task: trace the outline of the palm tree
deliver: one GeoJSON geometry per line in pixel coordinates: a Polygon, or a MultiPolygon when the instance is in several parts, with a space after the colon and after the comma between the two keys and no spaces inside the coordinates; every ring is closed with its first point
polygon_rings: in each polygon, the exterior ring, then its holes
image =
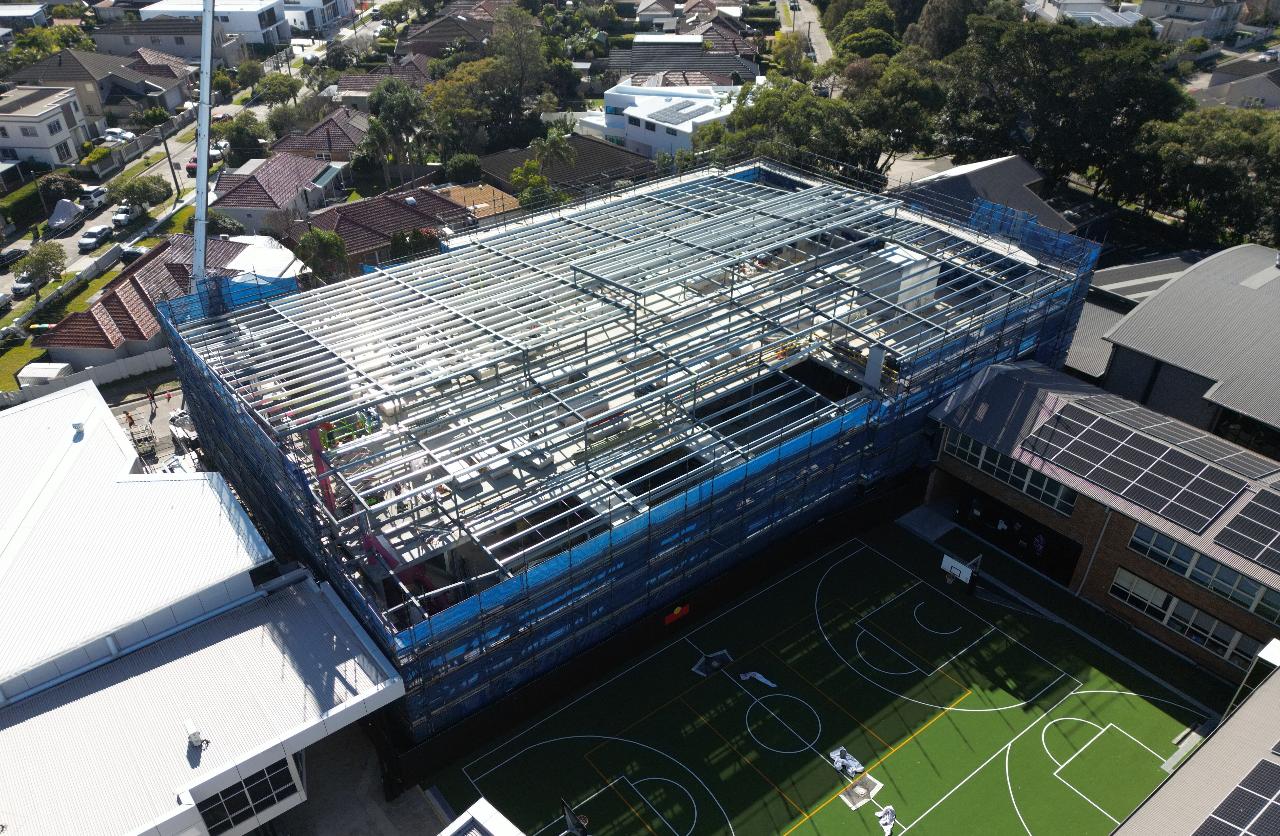
{"type": "Polygon", "coordinates": [[[555,163],[562,163],[567,166],[572,164],[576,157],[576,152],[568,140],[567,134],[557,127],[551,127],[545,138],[536,138],[530,143],[529,147],[544,173],[549,172],[550,166],[555,163]]]}

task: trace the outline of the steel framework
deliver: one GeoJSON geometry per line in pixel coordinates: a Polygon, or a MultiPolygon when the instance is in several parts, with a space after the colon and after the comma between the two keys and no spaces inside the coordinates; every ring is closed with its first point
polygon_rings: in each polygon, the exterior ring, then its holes
{"type": "Polygon", "coordinates": [[[276,541],[319,564],[407,676],[405,716],[414,739],[420,740],[719,571],[753,547],[920,460],[925,412],[985,364],[1029,356],[1061,364],[1097,248],[1002,207],[942,205],[919,194],[873,194],[769,160],[667,178],[456,239],[438,256],[378,270],[326,288],[255,302],[223,316],[199,293],[165,307],[166,324],[204,443],[276,541]]]}

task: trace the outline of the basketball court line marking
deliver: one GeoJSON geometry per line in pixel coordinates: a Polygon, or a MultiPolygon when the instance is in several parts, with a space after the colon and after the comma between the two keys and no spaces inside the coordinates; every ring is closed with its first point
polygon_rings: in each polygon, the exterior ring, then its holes
{"type": "Polygon", "coordinates": [[[1072,721],[1092,726],[1100,731],[1105,727],[1095,722],[1081,718],[1073,717],[1063,717],[1052,720],[1043,727],[1041,733],[1041,737],[1042,749],[1059,770],[1064,764],[1056,759],[1050,750],[1047,744],[1046,734],[1051,727],[1058,723],[1072,721]]]}
{"type": "Polygon", "coordinates": [[[922,622],[918,615],[918,611],[926,602],[920,601],[912,611],[913,618],[920,627],[930,633],[943,636],[952,635],[960,631],[961,627],[957,626],[948,631],[942,631],[931,628],[922,622]]]}
{"type": "Polygon", "coordinates": [[[650,777],[637,779],[633,781],[623,776],[637,792],[640,784],[652,782],[669,784],[679,789],[689,800],[693,821],[685,836],[690,836],[697,832],[698,812],[696,801],[692,793],[680,783],[670,779],[650,777]]]}
{"type": "MultiPolygon", "coordinates": [[[[610,789],[610,788],[622,778],[615,778],[606,785],[596,790],[584,798],[572,804],[574,808],[579,807],[588,803],[596,797],[610,789]]],[[[561,822],[562,818],[556,818],[534,831],[528,836],[538,836],[551,827],[561,822]]],[[[561,836],[565,836],[562,832],[561,836]]]]}
{"type": "Polygon", "coordinates": [[[859,633],[854,641],[854,650],[858,657],[869,667],[884,674],[894,676],[908,676],[925,673],[918,666],[893,648],[886,642],[864,627],[860,627],[859,633]],[[871,662],[862,651],[860,644],[863,636],[869,636],[881,646],[887,649],[897,657],[911,666],[911,670],[898,671],[885,669],[871,662]]]}
{"type": "Polygon", "coordinates": [[[652,836],[658,836],[650,825],[648,821],[643,818],[632,803],[617,789],[617,780],[610,780],[606,775],[591,759],[588,754],[582,754],[585,761],[614,792],[636,819],[640,821],[645,830],[652,836]]]}
{"type": "Polygon", "coordinates": [[[1005,748],[1004,769],[1006,777],[1006,781],[1011,803],[1018,818],[1027,836],[1033,836],[1030,829],[1022,815],[1018,806],[1012,785],[1009,761],[1012,749],[1010,746],[1005,748]]]}
{"type": "MultiPolygon", "coordinates": [[[[643,793],[638,790],[635,785],[624,774],[618,778],[626,782],[635,794],[642,800],[646,807],[658,817],[666,827],[671,832],[672,836],[687,836],[687,834],[682,834],[674,828],[668,820],[654,806],[643,793]]],[[[694,832],[691,829],[690,833],[694,832]]]]}
{"type": "MultiPolygon", "coordinates": [[[[827,559],[832,555],[856,543],[856,546],[845,558],[852,557],[869,547],[856,536],[838,544],[750,595],[712,618],[692,631],[690,636],[706,628],[785,582],[827,559]]],[[[537,728],[623,676],[665,653],[682,641],[684,637],[677,637],[605,680],[570,702],[543,717],[519,734],[520,738],[529,734],[537,728]]],[[[494,746],[472,760],[461,769],[474,787],[475,783],[468,772],[477,763],[489,757],[509,744],[509,740],[494,746]]]]}
{"type": "Polygon", "coordinates": [[[785,667],[812,688],[840,711],[853,720],[865,731],[883,745],[887,747],[891,745],[881,737],[869,726],[852,714],[847,708],[801,672],[789,663],[771,648],[765,648],[785,667]]]}
{"type": "Polygon", "coordinates": [[[1091,799],[1083,792],[1060,774],[1072,761],[1109,730],[1114,730],[1124,735],[1154,756],[1158,763],[1163,763],[1165,758],[1121,727],[1112,722],[1099,728],[1096,733],[1077,750],[1054,770],[1053,775],[1060,781],[1115,824],[1119,825],[1120,821],[1105,810],[1091,799]]]}

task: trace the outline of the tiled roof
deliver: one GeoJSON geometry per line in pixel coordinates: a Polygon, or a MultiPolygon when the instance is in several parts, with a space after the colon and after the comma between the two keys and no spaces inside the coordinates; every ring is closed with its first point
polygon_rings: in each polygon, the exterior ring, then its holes
{"type": "Polygon", "coordinates": [[[397,54],[416,53],[437,56],[448,46],[460,40],[474,44],[484,42],[491,35],[493,24],[492,19],[474,19],[452,15],[440,17],[418,26],[412,27],[404,33],[396,49],[397,54]]]}
{"type": "Polygon", "coordinates": [[[161,16],[143,21],[113,21],[102,25],[95,30],[95,35],[177,35],[199,37],[201,24],[197,18],[181,18],[161,16]]]}
{"type": "Polygon", "coordinates": [[[190,74],[190,68],[185,60],[176,56],[146,47],[140,47],[127,57],[135,60],[125,65],[140,73],[150,76],[166,76],[173,79],[186,80],[190,74]]]}
{"type": "MultiPolygon", "coordinates": [[[[574,159],[568,163],[558,161],[550,163],[543,172],[553,184],[559,187],[583,186],[648,176],[655,171],[654,163],[645,157],[610,143],[571,133],[566,139],[574,151],[574,159]]],[[[500,187],[511,188],[509,180],[512,170],[532,157],[534,152],[526,148],[503,151],[480,158],[481,169],[500,187]]]]}
{"type": "Polygon", "coordinates": [[[759,72],[759,67],[752,61],[731,52],[706,51],[702,43],[645,43],[637,42],[628,50],[624,49],[614,50],[609,56],[609,69],[624,73],[649,73],[672,70],[730,74],[737,72],[743,79],[754,78],[759,72]]]}
{"type": "Polygon", "coordinates": [[[12,74],[11,81],[30,81],[44,83],[61,80],[65,81],[104,80],[114,74],[128,81],[143,82],[148,78],[124,65],[126,59],[115,56],[70,49],[64,49],[12,74]]]}
{"type": "Polygon", "coordinates": [[[287,135],[272,145],[272,150],[313,157],[318,153],[327,153],[333,156],[349,155],[364,138],[368,131],[368,116],[358,111],[343,107],[335,111],[311,128],[304,132],[287,135]]]}
{"type": "Polygon", "coordinates": [[[289,154],[278,154],[267,159],[248,175],[221,175],[215,188],[217,196],[212,206],[280,209],[290,204],[303,189],[317,178],[329,166],[325,161],[289,154]]]}
{"type": "Polygon", "coordinates": [[[693,86],[730,86],[733,82],[732,74],[694,71],[676,71],[672,70],[655,73],[636,73],[619,80],[619,84],[648,87],[693,86]]]}
{"type": "MultiPolygon", "coordinates": [[[[734,24],[722,17],[716,16],[689,29],[680,28],[690,34],[699,35],[711,43],[711,53],[731,53],[750,57],[758,55],[759,51],[754,41],[744,35],[734,24]]],[[[711,0],[704,0],[704,4],[709,4],[711,0]]]]}
{"type": "Polygon", "coordinates": [[[399,65],[389,65],[377,68],[368,73],[351,73],[342,75],[337,82],[339,92],[371,92],[380,84],[390,78],[396,78],[411,86],[421,86],[429,80],[429,75],[417,65],[417,61],[408,61],[425,56],[414,55],[407,57],[406,62],[399,65]]]}
{"type": "MultiPolygon", "coordinates": [[[[41,347],[92,348],[113,349],[130,340],[148,340],[161,330],[155,312],[155,304],[190,292],[190,267],[193,257],[193,237],[182,234],[172,236],[152,249],[147,255],[132,264],[106,286],[87,311],[71,313],[49,331],[35,338],[34,344],[41,347]]],[[[216,273],[222,271],[248,245],[210,237],[206,250],[207,270],[216,273]]]]}
{"type": "Polygon", "coordinates": [[[442,195],[425,188],[418,188],[407,192],[381,195],[330,207],[312,214],[309,222],[310,226],[337,233],[343,240],[350,258],[390,245],[393,235],[424,229],[444,226],[463,227],[474,225],[474,217],[462,206],[442,195]]]}
{"type": "Polygon", "coordinates": [[[519,209],[519,202],[517,198],[488,184],[477,183],[466,185],[453,185],[437,188],[437,192],[469,210],[475,218],[484,218],[519,209]]]}
{"type": "Polygon", "coordinates": [[[644,14],[674,14],[675,8],[675,4],[674,0],[641,0],[637,6],[637,16],[644,14]]]}

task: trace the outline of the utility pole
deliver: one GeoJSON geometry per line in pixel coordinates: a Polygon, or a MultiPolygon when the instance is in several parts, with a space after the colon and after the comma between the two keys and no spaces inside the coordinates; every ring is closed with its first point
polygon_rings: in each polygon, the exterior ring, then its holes
{"type": "Polygon", "coordinates": [[[203,0],[203,12],[201,20],[200,93],[197,114],[196,148],[197,176],[195,203],[192,284],[195,293],[206,295],[206,315],[215,315],[222,312],[220,293],[207,287],[206,256],[208,209],[208,191],[209,139],[212,63],[213,28],[215,9],[215,0],[203,0]]]}
{"type": "Polygon", "coordinates": [[[181,188],[176,173],[176,167],[173,163],[166,137],[161,126],[155,128],[160,137],[170,173],[174,184],[174,206],[181,200],[181,188]]]}

